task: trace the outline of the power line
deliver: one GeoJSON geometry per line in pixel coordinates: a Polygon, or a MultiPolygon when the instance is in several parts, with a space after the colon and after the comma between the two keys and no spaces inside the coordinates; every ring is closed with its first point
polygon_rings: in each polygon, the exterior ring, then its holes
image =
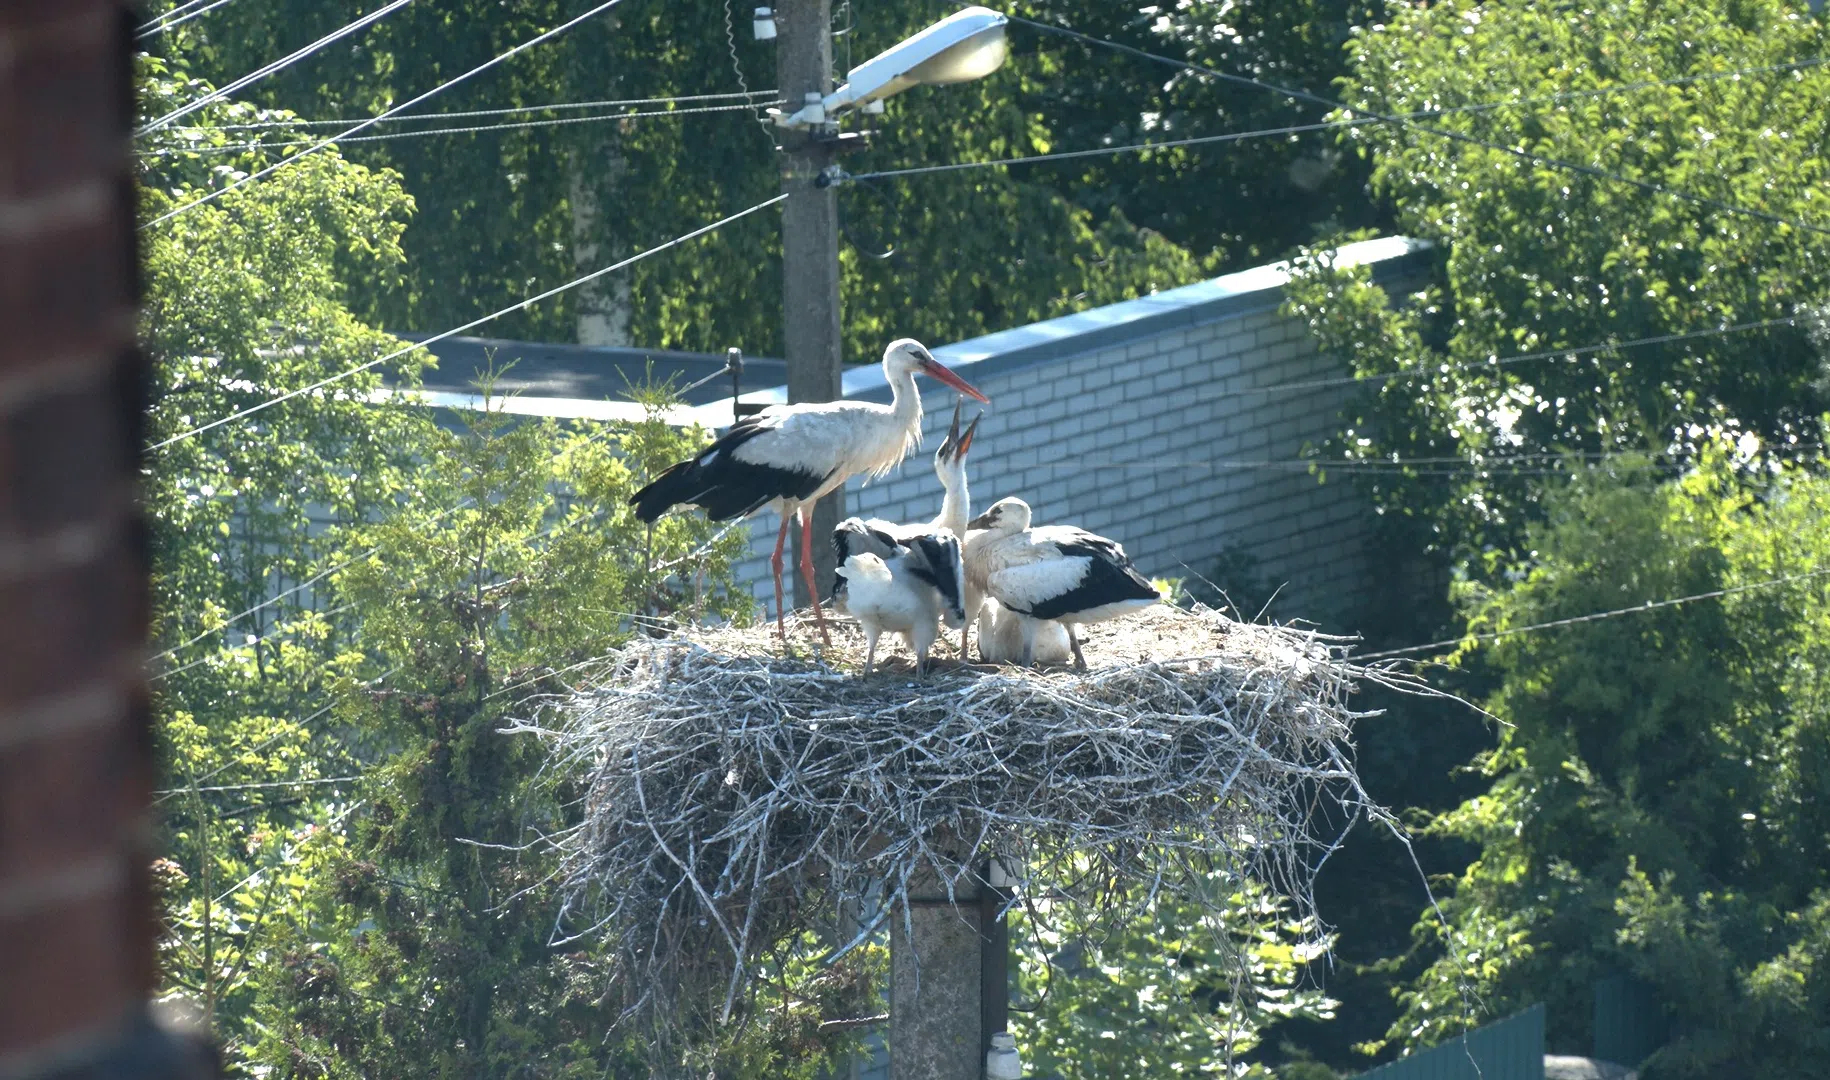
{"type": "MultiPolygon", "coordinates": [[[[748,93],[747,83],[741,67],[733,25],[733,18],[731,0],[723,0],[723,26],[728,52],[737,83],[741,91],[748,93]]],[[[759,124],[762,135],[777,152],[783,149],[772,130],[772,126],[762,112],[758,111],[755,118],[759,124]]]]}
{"type": "MultiPolygon", "coordinates": [[[[575,102],[567,102],[387,117],[384,123],[401,123],[430,120],[445,121],[552,111],[605,108],[645,107],[762,97],[775,98],[776,90],[753,91],[575,102]]],[[[349,118],[276,120],[194,127],[179,126],[178,130],[197,131],[238,131],[321,126],[345,126],[368,118],[349,118]]]]}
{"type": "Polygon", "coordinates": [[[306,589],[320,580],[373,554],[376,549],[370,550],[320,572],[279,593],[265,601],[227,618],[218,626],[202,632],[149,658],[149,664],[169,657],[213,635],[232,627],[243,619],[256,613],[306,589]]]}
{"type": "Polygon", "coordinates": [[[280,59],[269,63],[246,75],[152,121],[135,132],[135,137],[142,137],[165,127],[176,120],[189,115],[305,58],[337,41],[371,25],[395,11],[413,2],[413,0],[390,0],[384,6],[328,34],[314,42],[280,59]]]}
{"type": "MultiPolygon", "coordinates": [[[[735,104],[547,119],[496,124],[408,130],[341,139],[339,145],[389,141],[399,139],[562,126],[587,123],[745,111],[754,108],[752,103],[735,104]]],[[[190,147],[175,147],[139,152],[142,157],[164,157],[191,154],[210,154],[233,153],[259,149],[281,149],[312,144],[313,139],[272,142],[253,141],[231,144],[190,147]]]]}
{"type": "Polygon", "coordinates": [[[1312,380],[1233,390],[1214,395],[1216,399],[1299,390],[1318,389],[1430,376],[1460,371],[1480,370],[1526,362],[1560,358],[1571,358],[1594,353],[1650,346],[1796,324],[1794,317],[1781,317],[1714,328],[1659,335],[1624,341],[1599,343],[1577,347],[1552,349],[1467,363],[1451,364],[1386,373],[1312,380]]]}
{"type": "Polygon", "coordinates": [[[1830,574],[1830,568],[1826,568],[1682,597],[1644,603],[1626,607],[1496,631],[1466,635],[1462,637],[1368,654],[1353,658],[1360,662],[1399,657],[1406,655],[1551,629],[1647,612],[1815,578],[1830,574]]]}
{"type": "Polygon", "coordinates": [[[231,0],[214,0],[206,5],[204,0],[187,0],[159,16],[149,25],[136,32],[136,40],[144,40],[170,30],[182,24],[233,1],[231,0]],[[188,8],[195,8],[199,4],[205,4],[201,9],[189,12],[177,17],[188,8]]]}
{"type": "Polygon", "coordinates": [[[1275,93],[1294,100],[1302,100],[1334,110],[1503,153],[1535,164],[1623,184],[1718,210],[1823,235],[1830,235],[1830,227],[1821,226],[1628,176],[1598,167],[1544,156],[1468,134],[1409,121],[1400,116],[1340,102],[1318,94],[1220,70],[1089,35],[1071,29],[1007,13],[1008,20],[1085,43],[1114,50],[1220,80],[1275,93]]]}
{"type": "Polygon", "coordinates": [[[1003,167],[1049,161],[1063,160],[1243,141],[1262,137],[1285,136],[1373,122],[1360,120],[1343,122],[1321,122],[1250,131],[1070,151],[1047,153],[984,161],[963,162],[880,171],[844,176],[846,181],[865,181],[897,177],[931,174],[990,167],[1003,167]]]}
{"type": "MultiPolygon", "coordinates": [[[[151,675],[148,679],[148,683],[156,683],[209,662],[215,658],[215,654],[208,654],[181,666],[151,675]]],[[[306,628],[302,625],[276,627],[264,637],[252,640],[249,644],[269,642],[306,628]]],[[[353,609],[354,604],[345,604],[336,608],[318,613],[321,617],[330,618],[353,609]]],[[[151,659],[155,660],[169,656],[176,648],[151,659]]],[[[194,643],[206,634],[187,642],[182,648],[194,643]]],[[[226,630],[230,624],[226,623],[215,632],[226,630]]],[[[237,617],[244,617],[256,608],[237,617]]]]}
{"type": "Polygon", "coordinates": [[[340,777],[285,781],[263,782],[200,787],[189,787],[161,790],[153,793],[158,796],[167,797],[178,794],[230,792],[269,789],[283,789],[351,783],[363,779],[363,776],[344,776],[340,777]]]}
{"type": "MultiPolygon", "coordinates": [[[[165,659],[214,635],[225,631],[250,616],[275,605],[338,572],[379,553],[381,546],[374,546],[331,566],[289,588],[226,619],[220,624],[202,632],[149,658],[149,664],[165,659]]],[[[435,514],[419,527],[425,528],[434,525],[450,515],[474,505],[474,500],[468,497],[435,514]]],[[[585,444],[593,443],[607,436],[611,429],[603,428],[586,437],[585,444]]],[[[188,669],[193,664],[175,670],[171,673],[188,669]]]]}
{"type": "Polygon", "coordinates": [[[357,124],[338,135],[323,140],[305,149],[165,213],[141,225],[141,229],[149,228],[218,198],[225,194],[336,143],[339,139],[348,138],[373,125],[403,112],[462,82],[562,33],[579,24],[619,4],[623,0],[605,0],[578,16],[524,42],[404,103],[357,124]]]}
{"type": "Polygon", "coordinates": [[[689,241],[708,234],[725,225],[782,202],[789,194],[783,193],[644,251],[487,315],[300,388],[280,395],[222,418],[187,430],[152,445],[148,450],[156,451],[215,428],[244,418],[283,402],[312,392],[406,354],[462,333],[560,294],[689,241]]]}
{"type": "MultiPolygon", "coordinates": [[[[1260,138],[1286,136],[1367,125],[1380,122],[1372,117],[1283,126],[1242,132],[1029,155],[998,159],[878,171],[842,177],[847,181],[861,181],[1082,158],[1236,142],[1260,138]]],[[[1738,77],[1749,74],[1794,71],[1830,63],[1830,58],[1816,58],[1788,63],[1752,66],[1721,72],[1659,80],[1648,80],[1617,86],[1466,105],[1396,114],[1392,119],[1405,121],[1468,112],[1481,112],[1551,103],[1579,98],[1638,91],[1659,86],[1680,85],[1738,77]]]]}
{"type": "MultiPolygon", "coordinates": [[[[244,751],[238,752],[235,757],[245,754],[256,754],[293,733],[292,731],[283,731],[244,751]]],[[[195,778],[194,782],[199,783],[212,778],[239,763],[233,758],[202,776],[195,778]]],[[[306,717],[295,722],[302,728],[332,711],[335,703],[325,706],[306,717]]],[[[179,788],[155,792],[154,806],[163,802],[174,795],[189,792],[191,788],[179,788]]],[[[370,682],[371,687],[380,679],[370,682]]]]}

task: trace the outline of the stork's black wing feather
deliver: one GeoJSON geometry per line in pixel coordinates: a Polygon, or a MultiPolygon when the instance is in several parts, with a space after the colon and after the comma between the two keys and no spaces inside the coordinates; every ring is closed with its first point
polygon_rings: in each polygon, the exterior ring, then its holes
{"type": "Polygon", "coordinates": [[[747,516],[777,498],[806,499],[830,476],[807,470],[757,464],[738,460],[734,451],[748,441],[778,426],[775,419],[766,414],[737,423],[695,457],[675,464],[628,498],[639,521],[652,522],[674,506],[695,505],[704,509],[711,520],[718,521],[747,516]]]}
{"type": "Polygon", "coordinates": [[[910,550],[919,554],[920,558],[906,560],[906,564],[915,577],[936,589],[949,610],[964,618],[962,588],[964,575],[961,548],[957,539],[949,532],[930,532],[912,538],[910,550]]]}
{"type": "Polygon", "coordinates": [[[1126,601],[1159,599],[1160,595],[1152,584],[1137,572],[1119,544],[1105,537],[1075,529],[1070,537],[1050,536],[1050,540],[1065,556],[1087,558],[1087,571],[1075,588],[1035,604],[1027,614],[1039,619],[1056,619],[1126,601]]]}

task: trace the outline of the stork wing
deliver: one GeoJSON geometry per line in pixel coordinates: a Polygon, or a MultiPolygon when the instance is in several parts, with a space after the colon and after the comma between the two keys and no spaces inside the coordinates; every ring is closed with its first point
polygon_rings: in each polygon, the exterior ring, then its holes
{"type": "Polygon", "coordinates": [[[832,541],[837,563],[842,564],[849,556],[866,553],[874,554],[887,561],[904,551],[904,540],[892,531],[897,526],[879,519],[864,519],[853,517],[843,521],[833,530],[832,541]]]}
{"type": "Polygon", "coordinates": [[[1085,557],[1060,557],[1043,559],[1003,567],[988,574],[986,591],[1002,605],[1021,614],[1032,615],[1040,608],[1050,608],[1062,597],[1072,595],[1086,579],[1093,560],[1085,557]]]}
{"type": "Polygon", "coordinates": [[[860,462],[860,457],[876,457],[877,444],[886,429],[881,409],[852,401],[780,407],[757,416],[759,431],[732,448],[732,456],[741,463],[773,469],[791,470],[828,478],[837,473],[850,475],[875,462],[860,462]]]}
{"type": "Polygon", "coordinates": [[[1073,526],[1057,526],[1034,527],[1029,531],[1032,542],[1039,545],[1051,545],[1064,555],[1104,559],[1121,566],[1130,566],[1130,560],[1119,543],[1110,539],[1073,526]]]}
{"type": "Polygon", "coordinates": [[[913,576],[937,590],[949,615],[948,624],[954,626],[964,625],[964,608],[965,576],[959,541],[947,530],[936,530],[922,533],[911,538],[908,552],[903,561],[913,576]]]}

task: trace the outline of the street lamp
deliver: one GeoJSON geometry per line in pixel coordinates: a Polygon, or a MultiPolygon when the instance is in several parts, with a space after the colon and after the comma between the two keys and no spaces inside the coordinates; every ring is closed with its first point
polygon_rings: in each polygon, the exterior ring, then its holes
{"type": "Polygon", "coordinates": [[[778,125],[791,128],[807,128],[834,122],[840,114],[856,109],[881,113],[884,99],[918,85],[941,85],[970,81],[985,77],[1001,66],[1007,57],[1006,15],[983,7],[969,7],[956,12],[849,71],[846,83],[825,96],[808,93],[802,108],[790,115],[778,109],[767,110],[778,125]]]}

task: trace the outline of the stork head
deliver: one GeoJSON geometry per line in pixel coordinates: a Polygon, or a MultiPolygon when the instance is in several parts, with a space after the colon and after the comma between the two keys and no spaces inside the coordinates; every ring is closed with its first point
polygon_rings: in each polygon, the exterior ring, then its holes
{"type": "Polygon", "coordinates": [[[884,560],[875,554],[862,553],[850,556],[836,570],[837,574],[852,581],[886,584],[892,580],[892,574],[884,560]]]}
{"type": "Polygon", "coordinates": [[[961,469],[973,439],[981,415],[977,415],[962,435],[960,424],[963,402],[963,398],[956,404],[948,434],[935,453],[935,464],[937,471],[961,469]]]}
{"type": "Polygon", "coordinates": [[[1031,509],[1025,501],[1015,496],[1002,499],[995,503],[982,514],[968,523],[968,530],[984,530],[1007,534],[1020,532],[1029,528],[1031,523],[1031,509]]]}
{"type": "Polygon", "coordinates": [[[893,381],[905,374],[916,373],[927,375],[961,393],[972,397],[980,402],[989,403],[989,398],[940,364],[923,344],[908,337],[892,341],[885,351],[882,363],[886,376],[893,381]]]}

